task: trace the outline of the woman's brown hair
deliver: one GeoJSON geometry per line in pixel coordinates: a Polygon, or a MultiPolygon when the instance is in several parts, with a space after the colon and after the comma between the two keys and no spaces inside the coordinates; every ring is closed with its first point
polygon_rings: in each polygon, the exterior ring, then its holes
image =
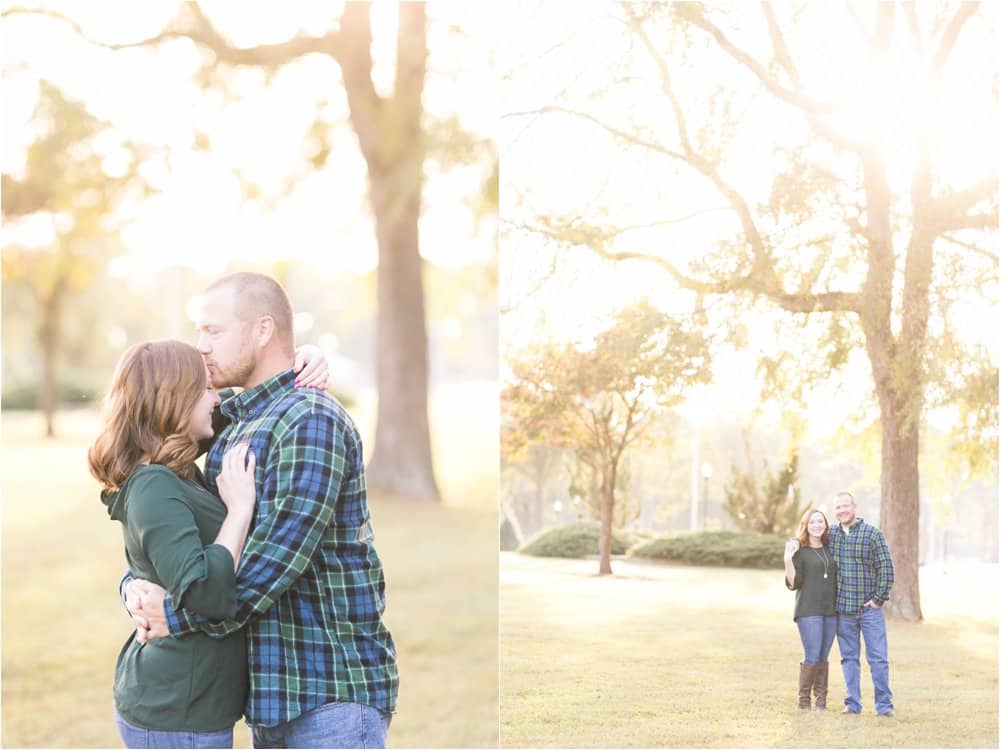
{"type": "Polygon", "coordinates": [[[187,479],[193,476],[194,460],[198,453],[197,441],[190,435],[190,416],[208,384],[206,370],[201,355],[193,346],[179,341],[165,340],[136,344],[123,354],[113,375],[111,388],[104,402],[105,427],[90,449],[88,455],[91,473],[108,489],[119,489],[125,480],[140,463],[161,464],[187,479]]]}
{"type": "Polygon", "coordinates": [[[820,513],[824,520],[825,528],[821,538],[821,544],[825,547],[829,546],[829,524],[828,520],[823,512],[816,508],[811,508],[803,514],[800,520],[797,536],[801,548],[809,547],[809,533],[807,528],[809,520],[814,513],[820,513]]]}

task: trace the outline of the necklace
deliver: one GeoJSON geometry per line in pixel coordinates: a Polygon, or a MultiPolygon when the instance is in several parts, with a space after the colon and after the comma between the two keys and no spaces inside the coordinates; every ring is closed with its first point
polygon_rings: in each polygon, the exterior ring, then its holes
{"type": "Polygon", "coordinates": [[[814,552],[823,562],[824,570],[823,578],[826,579],[828,578],[828,569],[829,559],[826,554],[821,552],[815,548],[811,548],[814,552]]]}

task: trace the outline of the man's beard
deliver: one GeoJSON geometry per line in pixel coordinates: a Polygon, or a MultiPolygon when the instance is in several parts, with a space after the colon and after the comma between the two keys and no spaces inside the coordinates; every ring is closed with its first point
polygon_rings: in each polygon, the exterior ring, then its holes
{"type": "Polygon", "coordinates": [[[241,352],[238,360],[223,371],[218,362],[214,363],[213,386],[217,388],[234,387],[245,387],[255,368],[255,363],[252,350],[248,349],[241,352]]]}

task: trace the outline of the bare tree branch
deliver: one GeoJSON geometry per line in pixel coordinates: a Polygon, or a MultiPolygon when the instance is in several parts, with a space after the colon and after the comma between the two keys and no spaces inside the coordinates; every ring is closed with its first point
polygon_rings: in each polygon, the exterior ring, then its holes
{"type": "Polygon", "coordinates": [[[612,135],[630,144],[646,148],[657,153],[679,160],[684,161],[686,155],[667,148],[657,143],[639,137],[634,134],[611,125],[588,113],[556,105],[548,105],[537,109],[508,112],[501,116],[505,118],[513,117],[536,116],[542,114],[564,114],[591,122],[612,135]]]}
{"type": "Polygon", "coordinates": [[[609,231],[609,237],[616,237],[627,232],[666,226],[681,223],[697,217],[714,213],[729,212],[733,209],[726,206],[719,206],[721,207],[709,208],[691,212],[677,217],[638,224],[621,226],[609,231]]]}
{"type": "Polygon", "coordinates": [[[657,65],[661,80],[661,87],[671,103],[678,131],[680,141],[685,153],[691,154],[693,151],[687,131],[686,119],[672,84],[669,68],[664,57],[652,43],[641,22],[636,15],[631,4],[625,3],[624,8],[630,20],[633,30],[638,34],[646,49],[657,65]]]}
{"type": "Polygon", "coordinates": [[[770,2],[763,2],[762,8],[767,24],[776,60],[786,72],[792,82],[795,91],[800,94],[802,90],[802,82],[796,65],[791,57],[783,34],[770,2]]]}
{"type": "Polygon", "coordinates": [[[673,110],[683,151],[680,159],[709,179],[720,193],[726,198],[738,216],[746,238],[752,249],[755,259],[755,272],[773,286],[776,281],[771,277],[772,266],[768,252],[748,202],[738,190],[722,178],[715,163],[710,159],[695,151],[688,136],[686,120],[678,98],[673,87],[668,63],[666,59],[652,43],[641,24],[633,13],[631,7],[626,4],[625,8],[633,22],[633,27],[658,66],[662,87],[670,102],[673,110]]]}
{"type": "Polygon", "coordinates": [[[721,49],[753,73],[769,91],[779,99],[794,106],[804,113],[813,130],[832,144],[838,149],[860,153],[864,148],[864,144],[860,141],[848,138],[837,132],[823,117],[835,112],[836,108],[831,104],[810,99],[800,92],[787,89],[779,83],[763,64],[744,51],[734,45],[719,28],[710,22],[696,3],[682,4],[677,7],[685,9],[682,14],[694,25],[712,36],[721,49]]]}
{"type": "Polygon", "coordinates": [[[959,239],[955,237],[951,234],[946,232],[940,235],[941,239],[955,245],[966,249],[981,255],[994,263],[1000,261],[1000,254],[992,252],[987,249],[959,239]]]}
{"type": "Polygon", "coordinates": [[[811,99],[804,95],[786,88],[780,84],[761,62],[731,42],[724,32],[706,17],[700,5],[695,3],[682,3],[677,6],[684,18],[713,38],[721,49],[755,75],[762,84],[778,98],[808,113],[819,115],[827,115],[835,112],[835,108],[832,104],[811,99]]]}

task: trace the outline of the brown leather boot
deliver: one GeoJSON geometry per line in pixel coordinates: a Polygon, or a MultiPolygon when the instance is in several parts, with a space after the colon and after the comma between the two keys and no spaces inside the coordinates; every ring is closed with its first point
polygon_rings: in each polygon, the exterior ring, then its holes
{"type": "Polygon", "coordinates": [[[823,661],[815,664],[815,668],[813,680],[813,689],[815,697],[815,709],[818,711],[825,711],[828,691],[828,685],[829,661],[823,661]]]}
{"type": "Polygon", "coordinates": [[[800,663],[798,698],[798,709],[804,711],[809,711],[811,707],[811,693],[814,679],[816,664],[806,664],[800,663]]]}

